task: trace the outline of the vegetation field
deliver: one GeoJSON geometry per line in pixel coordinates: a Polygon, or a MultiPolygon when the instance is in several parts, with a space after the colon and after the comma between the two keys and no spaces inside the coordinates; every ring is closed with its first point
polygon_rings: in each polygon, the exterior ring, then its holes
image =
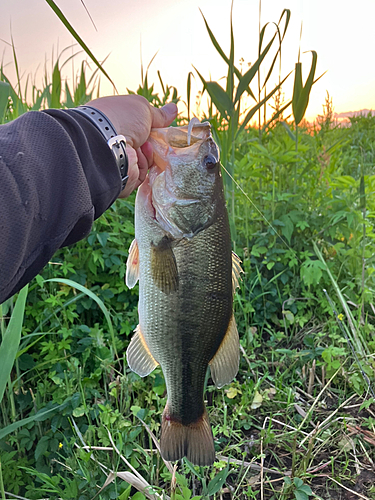
{"type": "MultiPolygon", "coordinates": [[[[208,114],[198,109],[199,119],[209,119],[221,150],[234,250],[241,257],[244,273],[234,304],[241,345],[240,371],[234,382],[219,391],[207,376],[206,399],[218,458],[212,467],[195,467],[184,459],[175,464],[164,462],[158,451],[161,415],[166,402],[165,384],[160,368],[142,380],[128,368],[124,354],[137,323],[137,289],[127,290],[124,279],[128,248],[134,236],[134,197],[117,201],[94,225],[89,238],[58,252],[27,289],[0,306],[1,337],[0,362],[0,499],[128,500],[149,498],[194,499],[336,499],[375,498],[375,230],[375,117],[365,116],[351,119],[348,128],[335,125],[331,98],[327,96],[322,115],[313,126],[302,121],[315,77],[316,54],[312,53],[312,66],[304,87],[300,66],[296,65],[293,97],[284,103],[281,83],[268,90],[257,78],[264,59],[274,50],[271,69],[275,68],[291,13],[284,11],[277,26],[280,37],[272,38],[267,46],[260,31],[259,59],[242,74],[234,64],[234,39],[229,56],[224,54],[207,24],[211,40],[229,67],[224,83],[205,81],[205,74],[197,74],[211,103],[208,114]],[[255,105],[250,109],[239,108],[244,94],[253,95],[255,105]],[[273,103],[274,113],[267,119],[264,109],[265,102],[273,103]],[[250,120],[258,115],[260,126],[249,127],[250,120]]],[[[0,123],[6,123],[24,113],[49,107],[70,108],[86,102],[96,93],[99,70],[89,77],[84,63],[74,83],[68,86],[57,62],[41,90],[29,80],[8,81],[5,67],[0,67],[0,123]]],[[[162,90],[157,94],[146,75],[137,91],[156,106],[179,98],[179,92],[160,80],[162,90]]],[[[192,114],[189,97],[176,125],[186,123],[192,114]]]]}

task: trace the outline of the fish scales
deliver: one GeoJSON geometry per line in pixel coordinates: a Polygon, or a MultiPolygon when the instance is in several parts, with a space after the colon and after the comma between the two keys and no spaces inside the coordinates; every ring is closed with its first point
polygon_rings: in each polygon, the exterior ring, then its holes
{"type": "MultiPolygon", "coordinates": [[[[159,171],[158,175],[150,174],[138,191],[135,212],[136,242],[139,285],[139,321],[138,334],[146,354],[137,354],[136,339],[130,344],[127,355],[129,366],[142,376],[160,363],[166,382],[168,401],[163,415],[161,449],[164,459],[175,460],[185,455],[197,465],[208,465],[214,461],[213,439],[203,399],[205,377],[208,365],[213,360],[229,330],[232,340],[228,356],[232,371],[227,377],[233,378],[238,366],[238,335],[235,326],[230,330],[233,298],[232,281],[232,263],[230,233],[216,146],[209,135],[196,144],[185,149],[195,149],[197,158],[186,155],[181,161],[181,153],[177,160],[173,155],[164,173],[159,171]],[[216,166],[205,171],[201,164],[213,156],[216,166]],[[141,364],[148,355],[151,361],[147,369],[141,364]],[[173,194],[166,192],[165,186],[171,186],[174,190],[173,194]],[[170,176],[163,189],[164,177],[170,176]]],[[[134,252],[129,251],[128,264],[130,270],[134,252]]],[[[221,361],[217,369],[219,373],[226,370],[221,361]]]]}

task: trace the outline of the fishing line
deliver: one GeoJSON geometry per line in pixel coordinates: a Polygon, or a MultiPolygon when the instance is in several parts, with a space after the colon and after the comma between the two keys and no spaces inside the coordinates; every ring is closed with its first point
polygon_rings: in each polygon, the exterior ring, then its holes
{"type": "MultiPolygon", "coordinates": [[[[261,211],[250,198],[240,185],[233,177],[223,165],[221,165],[224,170],[234,183],[239,190],[243,193],[246,198],[256,210],[264,220],[273,230],[276,234],[278,236],[288,249],[295,253],[295,252],[289,245],[286,241],[272,224],[265,216],[261,211]]],[[[297,255],[295,255],[298,261],[301,263],[301,262],[297,255]]]]}
{"type": "Polygon", "coordinates": [[[351,349],[352,353],[359,368],[361,372],[363,379],[367,383],[369,391],[371,392],[373,398],[375,399],[375,393],[371,385],[370,380],[367,375],[364,371],[362,367],[358,357],[346,331],[340,318],[336,310],[333,302],[325,289],[323,289],[323,293],[324,292],[328,300],[333,311],[340,328],[346,339],[351,349]]]}

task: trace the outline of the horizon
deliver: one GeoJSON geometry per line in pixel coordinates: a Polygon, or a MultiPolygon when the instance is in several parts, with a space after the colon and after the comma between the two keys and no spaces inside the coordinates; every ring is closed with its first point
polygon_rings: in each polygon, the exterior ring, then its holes
{"type": "MultiPolygon", "coordinates": [[[[200,8],[223,50],[228,54],[230,37],[230,0],[217,0],[213,11],[212,0],[182,0],[177,4],[170,0],[162,0],[157,6],[149,0],[140,2],[113,0],[110,11],[102,1],[94,0],[86,5],[97,28],[96,32],[82,4],[72,0],[67,0],[59,6],[77,31],[99,60],[103,60],[109,55],[104,67],[115,83],[120,93],[126,93],[126,88],[136,91],[141,80],[141,63],[146,68],[156,53],[149,70],[149,80],[159,92],[161,88],[157,74],[159,70],[164,83],[176,87],[182,100],[186,101],[186,80],[190,70],[196,77],[192,86],[191,101],[195,102],[196,96],[202,85],[192,65],[208,80],[219,81],[226,73],[226,66],[213,46],[206,31],[200,8]]],[[[318,0],[312,5],[302,0],[263,0],[261,12],[261,24],[277,22],[284,8],[291,8],[291,21],[283,43],[281,78],[294,69],[300,48],[304,82],[307,77],[311,63],[311,54],[303,52],[317,50],[318,61],[315,79],[325,72],[327,73],[313,86],[305,118],[310,122],[322,115],[327,90],[332,99],[334,112],[338,114],[375,108],[375,69],[369,64],[362,48],[375,45],[371,35],[371,21],[375,14],[375,6],[370,0],[361,0],[362,9],[354,10],[349,2],[342,4],[340,9],[323,0],[318,0]],[[339,30],[344,31],[351,27],[351,36],[338,38],[339,30]],[[303,24],[301,43],[300,38],[301,20],[303,24]]],[[[52,71],[51,64],[59,52],[59,47],[69,47],[73,39],[46,2],[26,3],[21,0],[2,0],[0,8],[0,45],[3,50],[2,59],[12,81],[16,81],[12,50],[8,45],[13,37],[20,69],[24,76],[38,74],[37,81],[42,81],[44,64],[52,71]]],[[[244,67],[257,59],[259,8],[258,0],[235,0],[233,7],[233,23],[235,46],[235,63],[238,67],[242,58],[244,67]]],[[[291,97],[294,77],[292,72],[282,89],[287,100],[291,97]]],[[[100,81],[101,95],[112,94],[112,85],[102,76],[100,81]]],[[[67,78],[71,80],[83,57],[81,53],[74,58],[67,78]]],[[[270,38],[272,30],[267,28],[266,37],[270,38]]],[[[275,68],[274,81],[279,77],[275,68]]],[[[71,54],[67,50],[66,59],[71,54]]],[[[205,93],[203,101],[208,100],[205,93]]]]}

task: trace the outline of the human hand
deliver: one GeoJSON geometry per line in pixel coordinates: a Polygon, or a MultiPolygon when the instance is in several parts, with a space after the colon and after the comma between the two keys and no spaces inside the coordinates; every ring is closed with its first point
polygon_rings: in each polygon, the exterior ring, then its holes
{"type": "Polygon", "coordinates": [[[177,116],[177,106],[173,103],[169,103],[161,108],[154,108],[143,96],[133,95],[112,96],[104,97],[90,101],[87,105],[92,106],[103,112],[109,118],[116,130],[117,134],[124,135],[126,139],[127,143],[126,151],[128,156],[129,164],[128,173],[129,177],[125,188],[118,197],[122,198],[126,197],[144,181],[148,170],[153,165],[153,150],[151,145],[147,140],[150,134],[151,128],[161,128],[169,126],[177,116]]]}

